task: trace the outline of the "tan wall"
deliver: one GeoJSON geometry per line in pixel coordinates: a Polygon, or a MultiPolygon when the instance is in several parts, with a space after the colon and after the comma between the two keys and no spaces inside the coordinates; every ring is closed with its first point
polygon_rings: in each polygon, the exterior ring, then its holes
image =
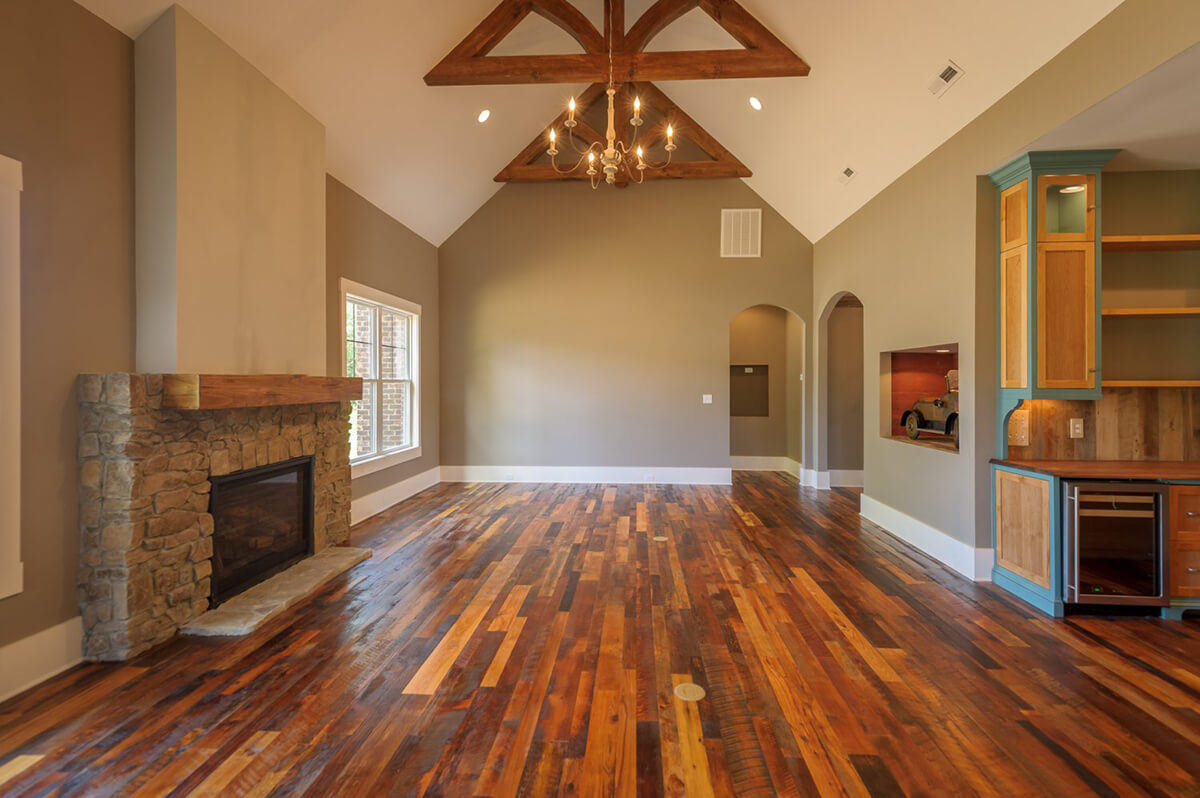
{"type": "Polygon", "coordinates": [[[778,457],[787,456],[789,407],[788,386],[788,312],[773,306],[757,306],[739,313],[730,324],[730,365],[766,365],[768,369],[768,416],[730,416],[730,454],[734,456],[761,456],[778,457]]]}
{"type": "Polygon", "coordinates": [[[804,321],[792,312],[785,315],[787,350],[787,447],[786,456],[798,463],[805,465],[804,459],[806,396],[805,398],[806,376],[804,372],[806,360],[806,330],[804,321]]]}
{"type": "Polygon", "coordinates": [[[86,371],[129,371],[133,365],[133,259],[132,44],[126,37],[70,0],[4,0],[0,5],[0,153],[24,163],[21,232],[21,389],[23,437],[21,546],[24,563],[24,593],[0,601],[0,647],[78,615],[75,579],[79,548],[76,487],[76,374],[86,371]]]}
{"type": "MultiPolygon", "coordinates": [[[[868,353],[955,341],[960,342],[960,400],[964,422],[961,456],[870,436],[865,441],[865,494],[961,540],[980,545],[990,545],[986,472],[996,444],[989,397],[994,393],[994,324],[984,325],[976,311],[994,306],[994,245],[985,248],[977,235],[990,236],[994,212],[976,180],[1028,144],[1200,39],[1200,4],[1189,0],[1129,0],[816,244],[815,307],[822,309],[837,292],[851,290],[865,303],[865,346],[868,353]]],[[[878,375],[873,368],[864,391],[867,417],[879,417],[878,375]]]]}
{"type": "Polygon", "coordinates": [[[352,493],[356,499],[439,465],[439,369],[438,254],[436,248],[332,177],[328,177],[326,189],[327,257],[328,272],[326,286],[327,374],[341,375],[344,332],[340,327],[340,278],[346,278],[422,305],[420,365],[421,384],[420,421],[421,457],[353,480],[352,493]]]}
{"type": "Polygon", "coordinates": [[[811,304],[811,244],[740,181],[659,182],[622,190],[596,190],[579,184],[510,185],[501,190],[441,247],[441,432],[443,465],[480,465],[728,467],[730,450],[728,392],[729,320],[753,304],[774,304],[806,316],[811,304]],[[763,259],[723,261],[719,256],[719,221],[721,208],[763,207],[763,259]],[[713,405],[701,405],[704,392],[714,395],[713,405]]]}
{"type": "Polygon", "coordinates": [[[175,5],[137,41],[138,209],[139,370],[230,373],[323,373],[326,363],[325,302],[325,146],[323,125],[184,10],[175,5]]]}
{"type": "Polygon", "coordinates": [[[834,308],[828,320],[829,370],[829,409],[828,422],[829,450],[828,469],[862,471],[864,438],[864,370],[863,325],[864,308],[860,307],[840,306],[834,308]]]}

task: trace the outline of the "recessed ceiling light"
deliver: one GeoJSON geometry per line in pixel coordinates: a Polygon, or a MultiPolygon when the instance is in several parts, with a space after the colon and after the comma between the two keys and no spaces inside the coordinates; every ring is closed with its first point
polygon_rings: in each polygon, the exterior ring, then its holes
{"type": "Polygon", "coordinates": [[[478,114],[477,121],[481,124],[487,122],[490,117],[491,113],[490,109],[485,108],[478,114]]]}
{"type": "Polygon", "coordinates": [[[757,111],[762,110],[762,103],[757,97],[751,96],[749,99],[749,103],[752,108],[757,111]]]}
{"type": "Polygon", "coordinates": [[[1065,194],[1071,194],[1081,192],[1086,190],[1086,185],[1079,184],[1081,185],[1076,185],[1066,186],[1060,189],[1060,193],[1065,194]]]}

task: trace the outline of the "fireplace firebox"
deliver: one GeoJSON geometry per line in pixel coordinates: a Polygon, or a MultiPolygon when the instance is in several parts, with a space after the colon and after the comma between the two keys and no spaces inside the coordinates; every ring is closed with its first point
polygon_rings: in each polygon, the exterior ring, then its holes
{"type": "Polygon", "coordinates": [[[213,571],[211,603],[213,607],[313,553],[313,459],[310,455],[263,467],[210,478],[212,484],[209,509],[214,521],[213,544],[213,571]]]}

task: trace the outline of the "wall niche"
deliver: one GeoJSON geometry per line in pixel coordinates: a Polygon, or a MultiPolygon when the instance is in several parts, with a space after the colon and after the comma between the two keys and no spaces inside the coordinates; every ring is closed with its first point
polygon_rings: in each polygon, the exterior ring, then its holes
{"type": "Polygon", "coordinates": [[[961,428],[958,416],[958,343],[938,345],[882,352],[880,356],[881,413],[880,430],[881,437],[956,453],[958,449],[956,432],[961,428]]]}

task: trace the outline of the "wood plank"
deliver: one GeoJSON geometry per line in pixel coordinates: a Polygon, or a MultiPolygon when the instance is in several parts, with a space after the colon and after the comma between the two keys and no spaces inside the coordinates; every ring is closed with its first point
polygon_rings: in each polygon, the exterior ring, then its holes
{"type": "Polygon", "coordinates": [[[993,463],[1055,476],[1084,479],[1186,480],[1200,479],[1200,462],[1111,461],[1105,460],[1096,461],[993,459],[993,463]]]}
{"type": "Polygon", "coordinates": [[[163,374],[163,408],[185,410],[206,410],[350,401],[362,398],[362,380],[358,378],[325,377],[287,374],[267,375],[168,374],[163,374]]]}
{"type": "MultiPolygon", "coordinates": [[[[753,50],[705,50],[680,52],[646,52],[614,54],[613,61],[614,78],[617,83],[652,81],[792,77],[807,76],[810,67],[797,57],[753,50]]],[[[608,55],[601,53],[526,56],[490,56],[443,61],[424,77],[429,86],[567,83],[587,83],[607,81],[609,69],[608,55]]]]}
{"type": "Polygon", "coordinates": [[[1101,239],[1103,252],[1150,251],[1180,251],[1200,249],[1200,234],[1170,234],[1166,235],[1103,235],[1101,239]]]}
{"type": "Polygon", "coordinates": [[[1102,315],[1105,319],[1115,318],[1148,318],[1165,319],[1188,318],[1200,318],[1200,307],[1132,307],[1128,308],[1103,308],[1102,315]]]}

